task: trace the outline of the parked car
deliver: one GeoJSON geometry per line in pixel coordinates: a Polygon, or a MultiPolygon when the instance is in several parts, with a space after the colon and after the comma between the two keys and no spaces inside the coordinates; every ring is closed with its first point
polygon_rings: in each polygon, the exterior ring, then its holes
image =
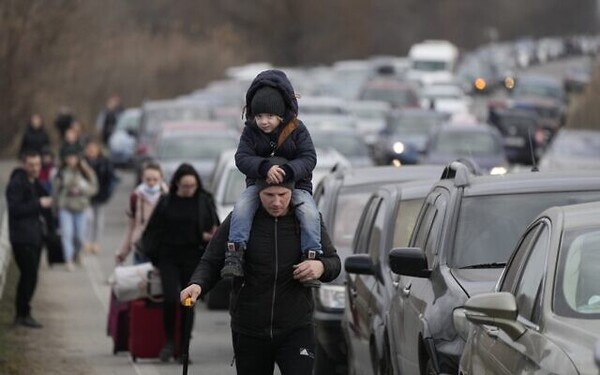
{"type": "Polygon", "coordinates": [[[229,149],[221,152],[215,164],[210,181],[209,190],[213,196],[217,211],[220,220],[223,221],[226,217],[233,209],[235,203],[243,191],[246,187],[246,176],[236,167],[234,158],[236,149],[229,149]]]}
{"type": "Polygon", "coordinates": [[[416,164],[421,158],[426,146],[429,135],[435,127],[439,126],[448,119],[448,116],[431,110],[417,109],[407,109],[392,111],[386,119],[386,126],[380,133],[376,142],[373,147],[373,157],[376,162],[381,165],[387,165],[392,164],[396,161],[397,164],[416,164]]]}
{"type": "Polygon", "coordinates": [[[311,130],[311,137],[316,148],[324,149],[333,148],[345,157],[350,163],[352,167],[368,167],[374,165],[373,161],[370,156],[368,148],[360,134],[356,131],[349,129],[338,129],[336,130],[311,130]]]}
{"type": "Polygon", "coordinates": [[[492,116],[487,120],[499,130],[503,138],[503,144],[507,159],[511,163],[517,163],[530,165],[535,163],[542,153],[546,145],[546,135],[544,127],[540,124],[539,117],[530,111],[511,108],[513,109],[498,109],[494,111],[492,116]]]}
{"type": "Polygon", "coordinates": [[[585,62],[577,65],[572,65],[567,68],[564,75],[563,82],[564,90],[568,93],[576,93],[574,94],[582,93],[591,81],[592,73],[592,65],[591,61],[587,60],[585,62]]]}
{"type": "Polygon", "coordinates": [[[141,108],[141,116],[139,128],[136,135],[136,142],[134,160],[134,168],[138,173],[137,181],[140,180],[139,172],[144,162],[152,159],[156,157],[155,138],[162,124],[168,122],[206,120],[210,120],[212,116],[210,108],[200,101],[184,100],[160,100],[144,102],[141,108]]]}
{"type": "Polygon", "coordinates": [[[562,82],[554,77],[541,75],[525,75],[517,78],[514,87],[511,92],[511,96],[515,98],[526,98],[537,97],[555,101],[561,103],[566,103],[567,97],[562,82]]]}
{"type": "Polygon", "coordinates": [[[574,129],[569,129],[563,128],[558,132],[542,157],[540,161],[539,168],[543,170],[556,170],[587,169],[600,170],[600,131],[596,130],[574,129]]]}
{"type": "Polygon", "coordinates": [[[454,161],[446,169],[441,180],[436,183],[426,198],[414,228],[409,247],[392,249],[389,254],[389,263],[392,271],[399,275],[397,288],[389,310],[388,328],[392,365],[395,374],[421,374],[456,373],[465,342],[458,334],[453,324],[453,310],[463,305],[468,298],[481,293],[492,291],[523,229],[541,212],[552,206],[600,201],[600,174],[585,171],[556,173],[544,172],[514,173],[502,176],[473,176],[466,165],[454,161]]]}
{"type": "Polygon", "coordinates": [[[469,113],[472,103],[472,99],[466,95],[460,86],[454,84],[446,83],[426,86],[422,88],[419,94],[420,96],[420,103],[422,108],[431,109],[436,111],[450,114],[461,113],[469,113]]]}
{"type": "Polygon", "coordinates": [[[503,174],[507,172],[508,163],[503,145],[503,138],[497,129],[487,124],[465,124],[448,123],[433,129],[426,146],[421,162],[427,164],[436,164],[445,165],[456,159],[463,158],[471,158],[485,173],[498,174],[503,174]]]}
{"type": "Polygon", "coordinates": [[[356,119],[356,125],[357,131],[363,135],[366,143],[371,148],[376,141],[377,134],[385,127],[387,113],[388,114],[390,111],[391,107],[389,103],[380,101],[355,100],[347,103],[351,113],[356,119]]]}
{"type": "Polygon", "coordinates": [[[600,264],[600,203],[591,203],[550,208],[542,213],[525,231],[511,257],[495,292],[474,296],[465,302],[464,309],[458,309],[455,314],[458,327],[472,327],[460,363],[460,374],[466,375],[491,373],[496,374],[598,374],[598,368],[594,362],[594,352],[600,336],[600,264]],[[473,324],[464,324],[464,316],[473,324]]]}
{"type": "Polygon", "coordinates": [[[301,118],[305,115],[350,115],[346,101],[337,97],[314,96],[312,97],[302,97],[298,99],[299,105],[299,117],[301,118]]]}
{"type": "Polygon", "coordinates": [[[313,130],[357,130],[357,124],[356,119],[354,116],[347,114],[344,115],[340,114],[308,114],[299,116],[299,118],[307,127],[312,135],[313,130]]]}
{"type": "Polygon", "coordinates": [[[384,101],[389,103],[394,108],[403,108],[420,107],[417,88],[413,83],[389,77],[376,77],[366,82],[366,83],[362,89],[359,98],[362,100],[384,101]]]}
{"type": "Polygon", "coordinates": [[[120,115],[114,131],[109,140],[109,145],[110,159],[114,165],[122,167],[128,167],[132,165],[134,155],[136,139],[140,123],[141,111],[139,108],[128,108],[120,115]]]}
{"type": "Polygon", "coordinates": [[[348,350],[348,366],[350,374],[390,374],[391,370],[386,329],[389,309],[394,292],[397,276],[391,273],[388,262],[388,251],[393,248],[408,246],[412,231],[424,199],[436,180],[421,181],[382,186],[369,199],[359,221],[353,243],[353,255],[348,256],[345,261],[346,281],[346,304],[341,324],[348,350]]]}
{"type": "Polygon", "coordinates": [[[239,138],[239,133],[230,129],[226,123],[210,121],[196,121],[194,122],[163,123],[156,137],[156,159],[161,163],[165,178],[168,182],[172,175],[181,163],[186,162],[192,164],[199,174],[204,184],[209,187],[211,175],[218,157],[222,150],[236,148],[239,138]]]}
{"type": "MultiPolygon", "coordinates": [[[[352,252],[351,248],[360,215],[370,195],[382,184],[434,178],[440,175],[442,168],[425,166],[406,166],[402,167],[339,168],[328,174],[315,188],[314,197],[328,231],[342,261],[352,252]]],[[[343,270],[340,275],[333,282],[322,285],[320,289],[313,294],[315,305],[316,338],[317,342],[315,370],[315,375],[330,374],[344,374],[347,369],[346,349],[343,335],[341,329],[341,320],[346,302],[344,283],[345,278],[343,270]]]]}

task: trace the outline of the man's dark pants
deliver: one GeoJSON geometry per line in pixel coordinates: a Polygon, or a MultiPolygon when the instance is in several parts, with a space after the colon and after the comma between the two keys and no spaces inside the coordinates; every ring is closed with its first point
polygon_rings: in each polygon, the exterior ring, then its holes
{"type": "Polygon", "coordinates": [[[39,264],[40,262],[41,248],[39,247],[28,245],[15,245],[17,246],[12,246],[14,259],[20,271],[20,277],[18,283],[16,297],[16,317],[25,317],[29,315],[31,310],[30,303],[34,293],[37,284],[39,264]]]}
{"type": "Polygon", "coordinates": [[[283,375],[311,375],[313,370],[315,345],[314,328],[311,324],[295,330],[281,337],[273,339],[267,338],[259,338],[234,332],[232,333],[237,375],[273,374],[275,362],[283,375]]]}

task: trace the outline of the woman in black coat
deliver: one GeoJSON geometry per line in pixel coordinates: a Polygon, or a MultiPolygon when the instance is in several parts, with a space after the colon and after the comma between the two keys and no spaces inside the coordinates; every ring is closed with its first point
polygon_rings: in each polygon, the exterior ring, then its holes
{"type": "MultiPolygon", "coordinates": [[[[212,196],[207,191],[203,189],[201,180],[197,172],[191,165],[184,163],[175,172],[170,184],[169,193],[161,197],[150,218],[142,238],[143,251],[153,264],[160,271],[164,301],[164,325],[167,342],[160,352],[160,361],[167,362],[173,356],[175,349],[175,335],[176,311],[179,300],[179,293],[181,289],[187,286],[192,274],[203,255],[205,247],[220,224],[212,196]]],[[[188,337],[189,332],[182,333],[181,337],[188,337]]]]}
{"type": "Polygon", "coordinates": [[[27,127],[22,139],[19,151],[19,156],[23,155],[25,151],[34,151],[40,154],[50,146],[49,138],[44,126],[42,118],[39,114],[33,114],[27,127]]]}

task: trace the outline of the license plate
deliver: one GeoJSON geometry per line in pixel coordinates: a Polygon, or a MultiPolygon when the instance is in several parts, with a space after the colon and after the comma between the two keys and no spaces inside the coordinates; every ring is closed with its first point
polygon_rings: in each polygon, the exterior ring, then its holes
{"type": "Polygon", "coordinates": [[[525,139],[521,137],[506,137],[504,141],[505,146],[514,147],[523,147],[525,144],[525,139]]]}

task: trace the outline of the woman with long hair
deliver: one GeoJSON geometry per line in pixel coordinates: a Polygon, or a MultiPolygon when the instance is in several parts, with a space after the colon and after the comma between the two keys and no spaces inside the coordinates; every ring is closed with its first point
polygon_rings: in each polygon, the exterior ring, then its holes
{"type": "Polygon", "coordinates": [[[75,270],[73,262],[77,257],[84,240],[86,211],[90,204],[91,197],[98,192],[98,184],[96,175],[92,168],[81,158],[80,151],[77,147],[68,147],[64,149],[63,160],[61,167],[54,178],[53,187],[53,193],[58,210],[59,224],[61,229],[63,249],[66,266],[69,271],[75,270]]]}
{"type": "MultiPolygon", "coordinates": [[[[171,180],[168,194],[161,197],[151,217],[143,234],[142,245],[145,253],[160,273],[164,300],[164,328],[167,341],[160,353],[160,361],[167,362],[174,354],[176,345],[175,340],[176,310],[179,303],[179,293],[188,283],[191,276],[203,254],[205,247],[220,224],[212,196],[203,188],[201,180],[197,172],[190,164],[184,163],[179,166],[171,180]]],[[[181,337],[189,337],[189,332],[182,332],[181,337]]]]}

